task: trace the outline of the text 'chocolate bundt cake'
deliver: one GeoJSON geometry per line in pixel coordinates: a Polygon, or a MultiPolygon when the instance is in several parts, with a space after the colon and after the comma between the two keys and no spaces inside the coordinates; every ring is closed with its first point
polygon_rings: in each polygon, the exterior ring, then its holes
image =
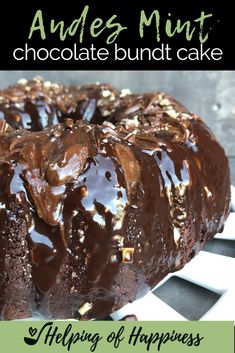
{"type": "Polygon", "coordinates": [[[204,243],[222,229],[229,212],[230,188],[228,161],[223,150],[210,130],[199,117],[191,113],[171,97],[162,93],[133,94],[126,90],[119,91],[107,84],[86,85],[78,87],[67,87],[37,78],[31,81],[20,80],[18,84],[0,92],[0,300],[1,318],[5,320],[25,318],[32,316],[60,319],[74,318],[83,319],[102,319],[125,304],[142,296],[170,272],[180,269],[201,249],[204,243]]]}

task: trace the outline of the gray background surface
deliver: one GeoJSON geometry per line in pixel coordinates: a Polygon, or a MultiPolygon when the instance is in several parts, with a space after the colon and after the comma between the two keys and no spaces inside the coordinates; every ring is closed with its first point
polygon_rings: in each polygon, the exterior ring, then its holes
{"type": "Polygon", "coordinates": [[[230,159],[230,164],[233,184],[235,184],[235,71],[0,71],[0,88],[6,87],[23,77],[28,79],[38,75],[43,76],[46,80],[59,81],[66,84],[73,84],[90,83],[98,81],[111,83],[119,88],[130,88],[133,92],[158,91],[164,91],[174,96],[193,112],[203,117],[206,122],[211,128],[224,148],[230,159]]]}

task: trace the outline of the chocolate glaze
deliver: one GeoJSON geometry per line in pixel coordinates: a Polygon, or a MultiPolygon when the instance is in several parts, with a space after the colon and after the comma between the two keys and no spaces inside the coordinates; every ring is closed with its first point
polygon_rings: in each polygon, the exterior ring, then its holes
{"type": "Polygon", "coordinates": [[[170,272],[180,269],[201,249],[205,241],[221,231],[229,211],[230,185],[228,162],[223,150],[209,129],[198,116],[190,113],[171,97],[163,93],[131,94],[125,90],[119,91],[107,84],[70,87],[49,83],[37,78],[32,81],[21,80],[17,85],[2,91],[0,99],[0,307],[2,319],[23,318],[31,315],[39,315],[46,318],[102,319],[115,310],[134,299],[142,296],[170,272]],[[11,294],[13,288],[18,296],[11,294]]]}

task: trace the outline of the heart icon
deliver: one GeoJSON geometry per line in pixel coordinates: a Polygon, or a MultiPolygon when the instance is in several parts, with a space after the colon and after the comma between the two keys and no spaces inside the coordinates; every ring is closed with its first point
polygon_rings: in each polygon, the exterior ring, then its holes
{"type": "Polygon", "coordinates": [[[29,334],[33,337],[37,332],[37,328],[35,328],[29,327],[29,334]]]}
{"type": "Polygon", "coordinates": [[[24,342],[29,345],[35,345],[38,341],[42,333],[45,328],[45,327],[52,326],[53,323],[51,322],[47,322],[38,332],[38,330],[37,328],[29,327],[28,332],[31,337],[24,337],[24,342]]]}

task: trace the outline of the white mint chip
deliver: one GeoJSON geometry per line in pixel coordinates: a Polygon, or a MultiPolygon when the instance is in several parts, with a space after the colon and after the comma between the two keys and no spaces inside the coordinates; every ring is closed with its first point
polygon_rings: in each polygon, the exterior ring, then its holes
{"type": "Polygon", "coordinates": [[[208,198],[212,197],[212,193],[208,188],[207,186],[204,186],[204,189],[207,195],[207,199],[208,198]]]}
{"type": "Polygon", "coordinates": [[[178,248],[179,245],[179,242],[181,235],[178,229],[176,228],[175,227],[173,231],[174,237],[174,241],[178,248]]]}
{"type": "Polygon", "coordinates": [[[106,89],[102,91],[102,96],[106,98],[107,97],[109,97],[111,93],[110,90],[106,90],[106,89]]]}
{"type": "Polygon", "coordinates": [[[28,81],[26,80],[28,79],[22,78],[18,80],[18,84],[21,85],[26,85],[28,81]]]}
{"type": "Polygon", "coordinates": [[[125,263],[133,263],[133,260],[134,248],[128,248],[124,247],[121,249],[122,253],[122,262],[125,263]]]}
{"type": "Polygon", "coordinates": [[[167,115],[174,119],[176,119],[178,117],[179,113],[178,113],[174,110],[172,109],[168,109],[170,110],[166,110],[167,115]]]}
{"type": "Polygon", "coordinates": [[[165,99],[160,100],[159,105],[162,106],[167,106],[171,103],[170,102],[167,98],[163,98],[165,99]]]}
{"type": "Polygon", "coordinates": [[[73,271],[71,276],[72,278],[72,279],[77,277],[77,274],[73,271]]]}
{"type": "Polygon", "coordinates": [[[78,309],[78,313],[82,316],[86,314],[90,309],[91,311],[91,309],[93,305],[91,303],[87,302],[85,303],[78,309]]]}
{"type": "Polygon", "coordinates": [[[110,111],[106,110],[105,109],[102,113],[103,117],[106,117],[110,115],[112,113],[110,111]]]}
{"type": "Polygon", "coordinates": [[[50,81],[45,81],[44,86],[46,88],[50,88],[52,84],[50,81]]]}
{"type": "Polygon", "coordinates": [[[120,93],[119,97],[122,97],[120,98],[127,96],[125,95],[130,95],[131,94],[131,90],[127,88],[123,88],[125,89],[121,89],[121,93],[120,93]]]}

